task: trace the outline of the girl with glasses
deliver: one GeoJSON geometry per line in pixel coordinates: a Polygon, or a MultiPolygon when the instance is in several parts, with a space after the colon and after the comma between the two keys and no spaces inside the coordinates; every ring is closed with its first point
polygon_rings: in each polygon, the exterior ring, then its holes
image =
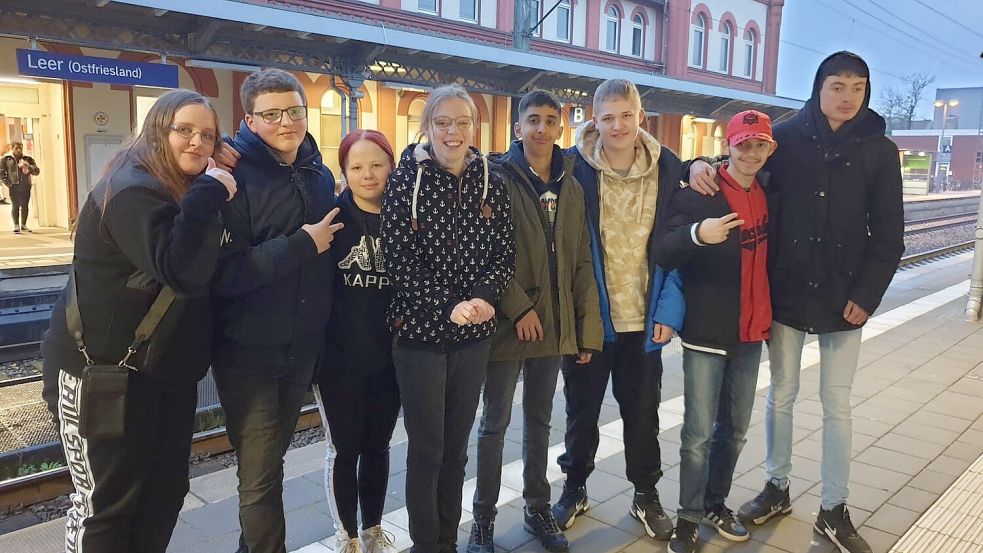
{"type": "Polygon", "coordinates": [[[413,553],[449,553],[456,550],[469,433],[473,424],[489,352],[489,339],[496,331],[495,307],[514,271],[514,244],[509,199],[500,178],[489,173],[487,159],[473,145],[477,107],[466,91],[457,84],[434,89],[421,116],[421,133],[426,141],[406,147],[383,195],[382,239],[386,269],[394,285],[389,320],[395,334],[393,355],[408,437],[406,493],[413,553]]]}
{"type": "Polygon", "coordinates": [[[175,90],[162,95],[151,109],[139,135],[110,160],[99,183],[81,209],[75,230],[73,278],[52,311],[51,326],[43,341],[45,396],[56,418],[75,488],[67,516],[66,549],[85,553],[125,551],[165,552],[188,488],[188,465],[199,381],[209,368],[212,319],[208,289],[217,261],[222,231],[221,209],[237,190],[231,174],[215,167],[212,157],[219,131],[217,115],[207,99],[193,91],[175,90]],[[131,368],[125,380],[125,407],[120,410],[122,432],[96,433],[89,425],[109,416],[93,390],[99,387],[84,375],[89,364],[115,365],[123,358],[131,368]],[[176,295],[153,334],[127,357],[136,330],[165,285],[176,295]],[[84,329],[81,337],[70,334],[66,311],[84,329]]]}

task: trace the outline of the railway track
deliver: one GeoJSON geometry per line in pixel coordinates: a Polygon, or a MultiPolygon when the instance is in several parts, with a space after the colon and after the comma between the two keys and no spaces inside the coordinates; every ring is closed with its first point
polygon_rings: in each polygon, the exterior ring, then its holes
{"type": "Polygon", "coordinates": [[[933,261],[933,260],[966,251],[972,249],[975,244],[975,240],[971,240],[903,257],[899,265],[899,270],[933,261]]]}
{"type": "Polygon", "coordinates": [[[906,236],[910,236],[950,228],[958,227],[969,224],[975,224],[977,221],[977,214],[975,211],[958,214],[934,217],[916,220],[905,221],[904,232],[906,236]]]}
{"type": "MultiPolygon", "coordinates": [[[[0,512],[7,509],[39,503],[70,493],[73,488],[70,475],[67,467],[58,468],[0,482],[0,512]]],[[[192,455],[218,455],[232,450],[226,430],[222,428],[196,433],[192,442],[192,455]]],[[[300,431],[320,426],[321,422],[317,407],[313,405],[307,405],[302,410],[296,429],[300,431]]]]}

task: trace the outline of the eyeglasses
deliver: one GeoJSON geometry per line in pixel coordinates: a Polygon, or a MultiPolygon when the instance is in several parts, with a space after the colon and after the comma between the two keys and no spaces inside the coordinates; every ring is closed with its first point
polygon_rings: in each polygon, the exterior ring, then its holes
{"type": "Polygon", "coordinates": [[[457,127],[460,131],[465,131],[471,128],[474,124],[472,117],[463,117],[455,120],[448,117],[439,117],[433,120],[433,125],[438,129],[444,131],[448,130],[453,125],[457,127]]]}
{"type": "Polygon", "coordinates": [[[290,120],[297,121],[302,120],[307,118],[307,106],[295,106],[285,109],[280,109],[276,108],[262,111],[263,112],[252,112],[251,115],[259,115],[267,124],[276,124],[282,121],[283,113],[286,113],[290,120]]]}
{"type": "Polygon", "coordinates": [[[217,144],[220,139],[217,135],[210,131],[205,131],[195,130],[189,127],[178,125],[172,125],[168,127],[182,138],[190,141],[195,135],[199,135],[204,143],[211,145],[217,144]]]}

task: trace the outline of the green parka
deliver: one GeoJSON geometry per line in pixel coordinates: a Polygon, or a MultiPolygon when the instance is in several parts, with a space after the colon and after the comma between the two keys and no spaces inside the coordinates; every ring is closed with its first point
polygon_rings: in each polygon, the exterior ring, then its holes
{"type": "Polygon", "coordinates": [[[507,287],[497,308],[499,328],[492,340],[490,361],[511,361],[540,357],[576,354],[580,351],[600,352],[603,346],[603,330],[599,309],[599,302],[590,249],[590,236],[586,221],[583,190],[572,174],[573,158],[563,157],[563,171],[559,177],[560,183],[555,226],[551,229],[541,205],[539,195],[531,180],[520,142],[515,142],[508,153],[490,159],[493,170],[502,176],[510,197],[516,247],[516,266],[514,276],[507,287]],[[515,324],[533,308],[536,312],[544,329],[544,339],[540,341],[519,341],[515,324]]]}

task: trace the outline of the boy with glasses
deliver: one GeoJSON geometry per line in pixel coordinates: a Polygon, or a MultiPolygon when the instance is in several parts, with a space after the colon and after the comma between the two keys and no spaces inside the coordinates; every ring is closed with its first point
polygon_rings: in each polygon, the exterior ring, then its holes
{"type": "Polygon", "coordinates": [[[213,284],[216,326],[212,364],[229,434],[238,462],[241,537],[239,551],[253,553],[285,553],[285,524],[282,500],[283,460],[314,372],[315,362],[325,335],[332,298],[333,264],[326,253],[340,224],[331,224],[338,211],[335,207],[334,177],[323,164],[317,144],[307,130],[307,108],[303,87],[294,76],[276,68],[248,75],[239,93],[246,115],[232,144],[240,156],[233,171],[240,194],[223,210],[224,231],[220,261],[213,284]]]}

